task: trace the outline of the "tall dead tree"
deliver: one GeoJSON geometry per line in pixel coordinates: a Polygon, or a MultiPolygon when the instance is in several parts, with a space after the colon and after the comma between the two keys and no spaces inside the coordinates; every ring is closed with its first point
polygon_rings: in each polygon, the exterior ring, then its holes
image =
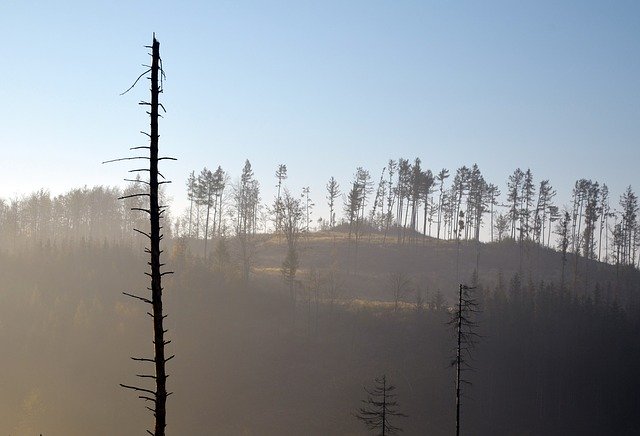
{"type": "Polygon", "coordinates": [[[148,232],[138,229],[133,229],[149,239],[149,246],[144,249],[150,256],[150,272],[146,272],[151,281],[151,286],[147,288],[151,293],[151,298],[136,295],[124,292],[124,294],[152,306],[152,313],[147,312],[153,318],[154,346],[154,358],[132,357],[135,362],[154,364],[155,374],[136,374],[143,379],[151,379],[155,381],[155,390],[125,384],[121,384],[122,387],[136,391],[141,399],[151,402],[154,407],[146,407],[153,412],[155,419],[154,431],[146,430],[152,436],[164,436],[166,424],[166,399],[171,394],[166,387],[166,363],[175,356],[165,357],[165,346],[171,342],[166,340],[163,322],[166,317],[163,313],[162,294],[163,288],[161,282],[163,276],[173,272],[160,270],[163,265],[160,259],[162,251],[159,246],[162,239],[160,220],[167,207],[159,203],[159,186],[167,182],[157,168],[160,160],[176,160],[169,157],[159,157],[158,148],[158,128],[159,108],[165,109],[159,101],[164,75],[159,50],[159,44],[154,33],[152,46],[145,47],[151,49],[152,63],[150,68],[142,74],[125,93],[132,89],[143,76],[151,72],[151,102],[142,102],[138,104],[150,107],[150,133],[143,133],[150,138],[149,146],[132,147],[132,150],[149,149],[149,156],[136,156],[115,160],[149,160],[149,167],[134,169],[129,172],[149,172],[149,180],[144,182],[148,189],[147,192],[129,195],[121,198],[138,197],[149,197],[148,208],[140,207],[135,209],[148,214],[150,218],[150,226],[148,232]]]}
{"type": "Polygon", "coordinates": [[[477,302],[469,292],[475,288],[460,284],[459,287],[459,293],[457,305],[448,324],[454,327],[456,334],[456,356],[451,365],[456,367],[456,436],[460,435],[460,417],[462,385],[470,383],[462,377],[462,372],[471,368],[470,366],[471,352],[475,345],[479,336],[477,332],[477,324],[473,316],[479,311],[477,302]]]}

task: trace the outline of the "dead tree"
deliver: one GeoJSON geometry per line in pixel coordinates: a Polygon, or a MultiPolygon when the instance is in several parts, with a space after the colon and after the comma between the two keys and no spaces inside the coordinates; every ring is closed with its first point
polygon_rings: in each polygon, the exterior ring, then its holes
{"type": "Polygon", "coordinates": [[[138,104],[150,107],[150,133],[142,132],[150,139],[149,146],[132,147],[132,150],[149,149],[149,157],[137,156],[118,159],[113,161],[130,160],[149,160],[149,167],[130,170],[130,172],[149,172],[149,180],[143,183],[148,187],[147,192],[133,194],[120,198],[141,197],[148,197],[148,208],[142,207],[133,209],[149,214],[150,226],[148,232],[138,229],[133,229],[149,239],[149,246],[144,249],[150,256],[150,272],[144,272],[150,277],[151,286],[147,288],[151,293],[151,298],[136,295],[124,292],[128,296],[148,304],[152,307],[152,312],[147,312],[153,319],[154,343],[154,358],[132,357],[133,360],[142,363],[154,363],[155,374],[137,374],[138,378],[155,380],[155,390],[132,385],[120,384],[125,388],[137,392],[140,398],[151,403],[153,407],[146,407],[153,412],[155,419],[155,431],[146,430],[152,436],[164,436],[166,424],[166,399],[171,394],[166,387],[166,363],[175,356],[165,357],[165,346],[171,342],[164,339],[166,331],[162,323],[167,316],[163,314],[162,295],[163,288],[161,282],[163,276],[173,272],[162,270],[160,243],[163,237],[160,222],[166,206],[159,204],[159,186],[168,182],[157,168],[160,160],[176,160],[169,157],[159,157],[158,148],[158,128],[159,108],[165,109],[159,101],[164,77],[159,50],[159,44],[154,33],[152,46],[145,46],[153,51],[151,67],[139,76],[134,83],[125,93],[132,89],[143,76],[150,73],[151,89],[151,102],[142,102],[138,104]]]}
{"type": "Polygon", "coordinates": [[[409,276],[404,273],[399,271],[389,273],[388,281],[394,300],[394,312],[398,310],[400,302],[404,300],[409,293],[411,289],[411,280],[409,276]]]}
{"type": "Polygon", "coordinates": [[[474,288],[461,284],[459,286],[459,296],[457,305],[453,311],[448,325],[454,327],[457,339],[456,354],[455,358],[451,363],[456,369],[456,436],[460,435],[460,416],[462,384],[470,384],[470,382],[462,378],[462,372],[470,369],[471,352],[475,345],[479,337],[477,331],[477,323],[474,319],[476,313],[479,311],[477,302],[472,296],[470,291],[476,288],[474,288]]]}
{"type": "Polygon", "coordinates": [[[396,402],[395,386],[387,384],[386,374],[380,377],[375,379],[374,388],[370,390],[365,387],[367,399],[362,401],[363,405],[354,416],[359,420],[363,422],[370,430],[379,430],[382,436],[391,435],[403,430],[391,424],[391,420],[397,417],[406,417],[408,416],[398,411],[398,403],[396,402]]]}

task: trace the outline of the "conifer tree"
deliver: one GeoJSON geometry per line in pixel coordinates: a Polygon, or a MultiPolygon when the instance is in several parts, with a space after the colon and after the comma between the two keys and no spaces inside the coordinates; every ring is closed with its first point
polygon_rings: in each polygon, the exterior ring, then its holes
{"type": "Polygon", "coordinates": [[[332,228],[336,225],[335,206],[335,202],[340,194],[339,184],[338,183],[333,176],[329,180],[326,186],[327,192],[327,197],[329,208],[330,217],[329,218],[329,227],[332,228]]]}
{"type": "Polygon", "coordinates": [[[439,193],[440,191],[438,207],[437,228],[437,238],[440,239],[441,224],[442,220],[442,215],[444,195],[444,182],[449,176],[449,171],[443,168],[437,175],[436,179],[439,183],[439,193]]]}
{"type": "Polygon", "coordinates": [[[395,418],[408,416],[398,411],[398,403],[396,399],[395,386],[388,383],[386,375],[383,375],[375,380],[373,389],[364,388],[367,394],[367,398],[362,400],[363,406],[359,408],[355,416],[366,425],[368,429],[379,431],[382,436],[397,434],[402,429],[392,424],[395,418]]]}

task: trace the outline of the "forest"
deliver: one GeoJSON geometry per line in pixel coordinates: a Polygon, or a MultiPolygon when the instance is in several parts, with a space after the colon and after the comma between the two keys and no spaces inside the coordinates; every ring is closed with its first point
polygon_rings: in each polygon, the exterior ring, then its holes
{"type": "MultiPolygon", "coordinates": [[[[219,168],[213,175],[206,169],[188,179],[190,209],[177,214],[165,231],[165,260],[175,273],[165,279],[172,359],[167,431],[172,434],[366,434],[366,427],[354,417],[374,379],[383,375],[394,385],[400,416],[394,424],[408,434],[451,434],[455,429],[455,372],[450,364],[455,354],[455,333],[449,324],[456,302],[457,283],[471,285],[478,305],[477,334],[462,401],[462,434],[633,434],[638,424],[636,410],[640,381],[633,368],[640,363],[640,320],[637,198],[630,187],[613,204],[605,185],[583,179],[575,183],[570,207],[560,212],[548,180],[534,188],[531,172],[516,170],[507,182],[504,198],[483,180],[477,167],[459,169],[447,189],[443,170],[434,178],[415,161],[397,160],[374,187],[366,170],[358,169],[345,195],[332,177],[327,185],[326,199],[331,216],[313,220],[314,203],[307,189],[297,196],[286,189],[286,166],[277,167],[275,181],[281,185],[280,195],[267,204],[262,201],[248,160],[237,183],[219,168]]],[[[81,187],[52,198],[46,190],[0,203],[2,289],[0,339],[6,346],[2,365],[13,373],[2,392],[3,434],[108,434],[117,419],[120,434],[136,434],[146,417],[134,398],[118,387],[136,368],[125,361],[146,342],[144,311],[121,292],[145,287],[144,238],[131,229],[148,227],[136,198],[117,199],[142,188],[139,179],[124,187],[81,187]]]]}
{"type": "MultiPolygon", "coordinates": [[[[265,118],[230,129],[249,130],[261,140],[274,128],[285,138],[284,131],[317,133],[332,123],[320,116],[317,126],[295,129],[292,112],[278,120],[273,107],[297,101],[281,89],[270,96],[259,94],[277,82],[286,83],[292,95],[311,88],[319,95],[304,95],[296,112],[324,102],[327,114],[352,105],[356,109],[334,133],[340,140],[375,141],[379,119],[395,119],[389,130],[401,131],[408,115],[424,129],[423,105],[432,95],[408,79],[422,74],[413,35],[394,39],[402,19],[375,48],[393,47],[341,85],[345,64],[342,60],[334,91],[346,100],[332,98],[283,73],[305,61],[286,63],[285,53],[302,51],[288,45],[276,57],[277,68],[236,67],[226,81],[215,83],[211,57],[273,56],[267,41],[219,53],[213,43],[197,50],[199,75],[182,92],[197,93],[208,114],[194,110],[195,104],[163,97],[167,80],[156,34],[148,47],[150,59],[121,97],[148,81],[150,93],[137,103],[148,126],[142,143],[121,149],[102,147],[123,124],[114,121],[84,132],[106,156],[100,167],[123,162],[123,184],[55,184],[0,199],[0,434],[24,436],[127,435],[371,435],[635,435],[640,427],[640,340],[640,207],[632,174],[621,174],[609,184],[592,171],[564,186],[534,175],[535,168],[516,164],[505,180],[492,180],[475,150],[456,145],[466,160],[444,169],[424,146],[425,129],[406,134],[414,144],[373,169],[371,160],[353,160],[351,178],[328,165],[319,192],[306,179],[290,177],[289,170],[301,161],[266,145],[262,152],[278,155],[268,178],[258,178],[267,157],[237,142],[223,146],[216,130],[229,121],[217,106],[230,87],[233,101],[249,96],[233,116],[243,118],[253,109],[265,118]],[[402,53],[406,70],[389,70],[364,90],[364,100],[347,101],[351,92],[402,53]],[[167,136],[175,148],[160,148],[160,127],[164,128],[165,102],[175,104],[178,119],[194,118],[193,124],[167,124],[167,136]],[[186,155],[214,144],[203,159],[189,160],[188,171],[166,172],[176,150],[186,155]],[[358,126],[370,93],[386,84],[388,95],[376,95],[385,111],[358,126]],[[242,149],[242,167],[223,168],[222,147],[242,149]],[[183,126],[198,124],[207,133],[191,136],[183,126]],[[265,80],[247,87],[241,80],[255,76],[265,80]],[[260,98],[278,105],[259,107],[260,98]]],[[[348,161],[343,145],[300,146],[307,165],[323,169],[327,161],[348,161]]],[[[509,131],[504,113],[470,128],[467,139],[481,133],[480,125],[509,131]]],[[[430,130],[444,118],[464,118],[440,100],[430,130]]],[[[280,26],[282,40],[292,45],[300,36],[280,26]]],[[[340,47],[361,37],[350,30],[338,38],[340,47]]],[[[232,26],[234,39],[245,37],[239,16],[232,26]]],[[[331,74],[317,65],[298,76],[331,74]]],[[[478,112],[492,112],[491,91],[478,112]]],[[[319,59],[336,51],[318,46],[319,59]]],[[[362,155],[376,147],[360,141],[362,155]]],[[[203,27],[219,30],[220,22],[212,20],[203,27]]],[[[192,53],[180,43],[174,54],[192,53]]],[[[358,22],[365,11],[357,10],[351,18],[358,22]]],[[[380,9],[378,21],[394,11],[380,9]]],[[[570,108],[583,105],[572,98],[570,108]]]]}

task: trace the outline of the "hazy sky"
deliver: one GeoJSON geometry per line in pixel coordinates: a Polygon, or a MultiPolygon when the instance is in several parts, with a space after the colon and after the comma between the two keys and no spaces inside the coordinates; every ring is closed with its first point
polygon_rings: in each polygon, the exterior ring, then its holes
{"type": "Polygon", "coordinates": [[[324,204],[326,180],[333,174],[345,188],[358,165],[370,170],[375,180],[388,158],[419,156],[433,171],[478,163],[487,180],[505,189],[506,177],[517,167],[531,167],[536,181],[548,177],[565,200],[575,179],[585,177],[608,183],[616,198],[627,184],[640,188],[640,2],[634,1],[330,1],[93,2],[4,0],[0,8],[0,99],[1,197],[10,197],[48,186],[53,194],[84,185],[120,185],[130,164],[100,165],[103,160],[127,155],[127,147],[146,143],[139,131],[148,128],[148,119],[136,102],[149,96],[146,82],[125,96],[119,96],[150,62],[145,49],[156,31],[167,76],[163,101],[168,111],[160,126],[162,151],[180,160],[165,165],[165,174],[175,181],[170,192],[179,208],[186,204],[184,182],[190,170],[220,165],[237,178],[246,158],[250,159],[263,186],[263,199],[272,199],[276,164],[286,162],[293,191],[309,184],[314,202],[324,204]]]}

